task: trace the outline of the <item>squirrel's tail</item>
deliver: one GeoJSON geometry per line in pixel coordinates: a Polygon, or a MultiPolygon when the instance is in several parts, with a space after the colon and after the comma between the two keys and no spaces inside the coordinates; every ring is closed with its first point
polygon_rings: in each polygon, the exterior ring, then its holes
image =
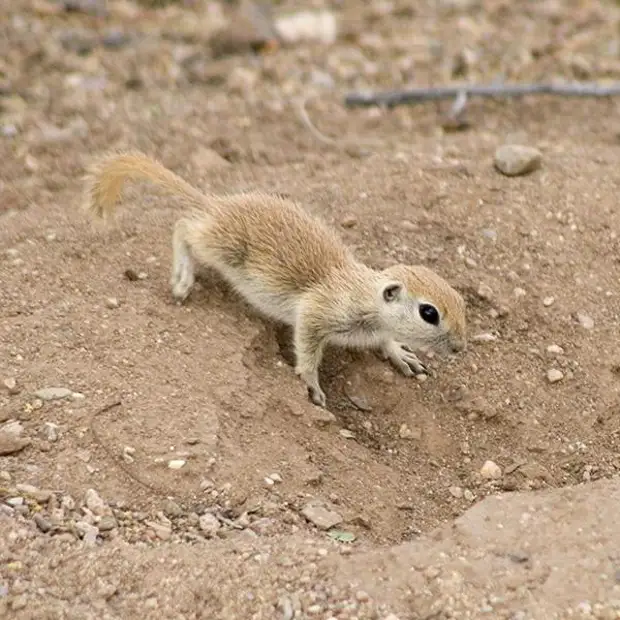
{"type": "Polygon", "coordinates": [[[203,193],[154,159],[138,151],[107,153],[91,165],[85,178],[86,184],[86,193],[84,207],[90,214],[99,219],[107,219],[114,214],[126,180],[145,180],[150,181],[161,187],[171,195],[180,197],[193,206],[203,206],[205,198],[203,193]]]}

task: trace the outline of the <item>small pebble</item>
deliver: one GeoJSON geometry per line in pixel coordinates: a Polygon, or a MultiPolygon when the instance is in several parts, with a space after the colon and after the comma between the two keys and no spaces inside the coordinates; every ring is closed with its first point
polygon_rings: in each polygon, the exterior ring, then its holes
{"type": "Polygon", "coordinates": [[[477,290],[477,294],[481,299],[486,300],[491,300],[493,296],[493,292],[490,286],[481,282],[477,290]]]}
{"type": "Polygon", "coordinates": [[[540,166],[542,159],[542,153],[536,148],[514,144],[507,144],[499,147],[495,152],[494,163],[495,168],[503,174],[507,176],[516,176],[528,174],[536,169],[540,166]]]}
{"type": "Polygon", "coordinates": [[[463,493],[463,497],[469,502],[473,502],[475,498],[475,497],[472,491],[468,489],[465,489],[463,493]]]}
{"type": "Polygon", "coordinates": [[[472,341],[479,342],[492,342],[497,340],[497,336],[489,332],[485,332],[483,333],[477,334],[472,336],[472,341]]]}
{"type": "Polygon", "coordinates": [[[107,505],[97,492],[93,488],[86,490],[85,499],[85,503],[87,508],[94,514],[98,516],[102,516],[108,509],[107,505]]]}
{"type": "Polygon", "coordinates": [[[104,532],[111,531],[117,527],[117,523],[115,518],[111,515],[105,515],[101,517],[98,523],[98,527],[99,531],[104,532]]]}
{"type": "Polygon", "coordinates": [[[449,493],[454,497],[458,499],[462,498],[464,494],[463,490],[461,487],[457,486],[451,486],[449,489],[449,493]]]}
{"type": "Polygon", "coordinates": [[[341,226],[344,228],[350,228],[354,227],[357,223],[357,218],[351,215],[349,215],[344,217],[341,221],[341,226]]]}
{"type": "Polygon", "coordinates": [[[39,390],[34,393],[34,396],[44,401],[49,401],[63,399],[67,398],[72,396],[72,391],[66,388],[58,387],[51,387],[49,388],[44,388],[39,390]]]}
{"type": "Polygon", "coordinates": [[[209,538],[215,535],[221,526],[219,521],[212,513],[206,513],[199,518],[199,526],[201,531],[209,538]]]}
{"type": "Polygon", "coordinates": [[[273,473],[269,476],[274,482],[278,483],[282,482],[282,478],[280,474],[278,473],[273,473]]]}
{"type": "Polygon", "coordinates": [[[107,297],[105,304],[108,309],[114,309],[118,308],[120,304],[119,303],[118,299],[114,297],[109,297],[108,299],[107,297]]]}
{"type": "Polygon", "coordinates": [[[415,428],[411,429],[406,424],[402,424],[399,429],[399,437],[403,439],[414,439],[418,440],[421,439],[422,433],[419,428],[415,428]]]}
{"type": "Polygon", "coordinates": [[[543,300],[543,305],[546,307],[550,307],[555,301],[554,297],[550,296],[551,297],[545,297],[543,300]]]}
{"type": "Polygon", "coordinates": [[[181,516],[183,514],[183,510],[177,503],[170,499],[166,499],[163,504],[162,508],[164,513],[168,517],[172,517],[172,518],[181,516]]]}
{"type": "Polygon", "coordinates": [[[52,523],[45,517],[40,513],[35,513],[33,520],[41,532],[45,533],[49,532],[52,528],[52,523]]]}
{"type": "Polygon", "coordinates": [[[20,390],[17,385],[15,378],[10,377],[3,380],[3,384],[6,389],[10,395],[17,395],[20,390]]]}
{"type": "Polygon", "coordinates": [[[485,479],[490,480],[496,480],[502,477],[502,471],[500,467],[494,462],[488,459],[483,465],[480,471],[480,475],[485,479]]]}
{"type": "Polygon", "coordinates": [[[594,325],[594,320],[588,315],[584,313],[579,312],[576,316],[579,323],[583,328],[588,330],[593,329],[594,325]]]}
{"type": "Polygon", "coordinates": [[[548,382],[553,384],[554,383],[561,381],[564,377],[564,376],[563,372],[558,369],[554,368],[552,368],[547,372],[547,376],[548,382]]]}
{"type": "Polygon", "coordinates": [[[560,346],[556,344],[552,344],[547,347],[546,352],[551,355],[563,355],[564,353],[564,349],[560,346]]]}
{"type": "Polygon", "coordinates": [[[318,503],[310,502],[304,506],[301,512],[304,517],[320,529],[327,530],[342,522],[342,516],[335,512],[318,503]]]}
{"type": "Polygon", "coordinates": [[[355,439],[355,433],[347,429],[340,429],[339,434],[343,437],[347,439],[355,439]]]}
{"type": "Polygon", "coordinates": [[[168,463],[168,468],[175,470],[181,469],[181,468],[185,466],[186,462],[185,460],[177,459],[175,460],[170,460],[168,463]]]}
{"type": "Polygon", "coordinates": [[[40,430],[40,436],[44,439],[52,443],[57,441],[59,437],[59,426],[51,422],[47,422],[43,424],[40,430]]]}

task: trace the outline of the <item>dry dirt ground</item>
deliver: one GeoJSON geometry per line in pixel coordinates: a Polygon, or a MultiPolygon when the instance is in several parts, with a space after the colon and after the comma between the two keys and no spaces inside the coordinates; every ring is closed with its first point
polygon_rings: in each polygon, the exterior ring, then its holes
{"type": "MultiPolygon", "coordinates": [[[[337,15],[340,35],[334,44],[303,42],[275,49],[249,49],[234,4],[211,2],[158,7],[113,0],[100,15],[97,2],[65,3],[13,0],[0,9],[0,458],[0,613],[12,618],[479,618],[620,618],[619,536],[620,322],[619,100],[533,98],[469,101],[466,127],[452,132],[441,126],[450,103],[348,110],[342,100],[348,90],[471,81],[620,80],[619,9],[614,2],[390,1],[313,2],[337,15]],[[206,273],[185,306],[174,305],[169,295],[170,235],[180,205],[144,185],[131,188],[115,226],[107,232],[94,228],[80,209],[83,170],[94,154],[121,147],[140,148],[200,187],[220,192],[260,188],[289,195],[339,229],[360,258],[379,268],[395,262],[429,264],[466,296],[472,345],[452,360],[431,359],[432,375],[424,382],[399,376],[374,355],[331,350],[321,371],[329,411],[313,408],[287,360],[286,335],[250,311],[213,273],[206,273]],[[525,176],[506,177],[493,168],[494,149],[508,141],[535,147],[543,154],[540,168],[525,176]],[[314,125],[338,144],[323,142],[301,122],[296,101],[305,95],[314,125]],[[501,469],[492,480],[479,473],[489,459],[501,469]],[[552,369],[562,371],[561,381],[548,381],[552,369]]],[[[301,2],[276,4],[276,15],[309,7],[301,2]]]]}

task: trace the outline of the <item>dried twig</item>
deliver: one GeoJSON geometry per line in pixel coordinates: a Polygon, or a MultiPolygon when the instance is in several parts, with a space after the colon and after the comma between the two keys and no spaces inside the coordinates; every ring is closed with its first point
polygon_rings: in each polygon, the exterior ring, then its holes
{"type": "Polygon", "coordinates": [[[451,86],[421,88],[380,92],[352,92],[345,96],[345,106],[363,106],[382,105],[390,107],[402,104],[409,104],[437,100],[454,98],[464,93],[469,97],[495,97],[499,98],[518,97],[529,95],[549,95],[569,97],[606,97],[620,95],[620,83],[602,85],[594,83],[538,84],[499,84],[471,85],[466,84],[451,86]]]}

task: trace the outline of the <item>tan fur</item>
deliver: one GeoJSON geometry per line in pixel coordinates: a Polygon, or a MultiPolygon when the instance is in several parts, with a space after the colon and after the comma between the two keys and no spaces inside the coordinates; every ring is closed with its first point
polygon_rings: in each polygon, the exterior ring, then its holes
{"type": "Polygon", "coordinates": [[[174,228],[171,284],[173,296],[181,303],[192,290],[196,263],[214,268],[250,303],[263,314],[293,327],[297,374],[303,379],[314,404],[325,406],[325,395],[319,384],[318,371],[325,346],[330,343],[348,347],[377,349],[406,376],[427,370],[411,350],[425,345],[449,352],[463,350],[466,340],[465,307],[463,299],[444,279],[426,267],[397,265],[382,271],[374,270],[357,261],[335,232],[292,201],[258,191],[228,196],[204,194],[156,161],[139,152],[109,154],[95,162],[88,173],[85,209],[93,216],[105,220],[114,213],[126,180],[150,180],[187,204],[187,212],[177,220],[174,228]],[[420,317],[419,303],[432,304],[442,316],[439,325],[431,325],[420,317]]]}

